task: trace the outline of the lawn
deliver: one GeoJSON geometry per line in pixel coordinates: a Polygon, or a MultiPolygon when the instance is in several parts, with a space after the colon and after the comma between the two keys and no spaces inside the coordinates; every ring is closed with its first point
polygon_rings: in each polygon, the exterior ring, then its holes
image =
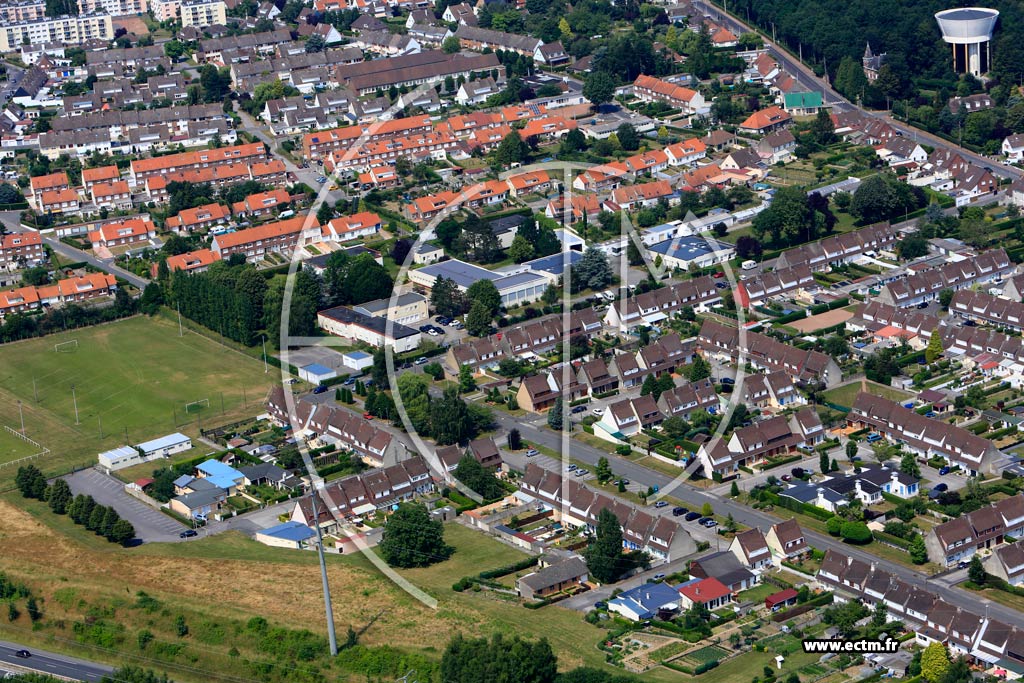
{"type": "Polygon", "coordinates": [[[709,645],[686,654],[683,658],[697,665],[704,664],[711,661],[721,660],[729,653],[725,649],[713,645],[709,645]]]}
{"type": "MultiPolygon", "coordinates": [[[[38,453],[40,449],[28,442],[9,432],[5,429],[0,428],[0,464],[27,457],[38,453]]],[[[12,429],[19,429],[19,423],[10,425],[12,429]]],[[[13,417],[17,421],[17,414],[13,417]]]]}
{"type": "MultiPolygon", "coordinates": [[[[847,407],[851,407],[862,387],[861,381],[857,381],[825,391],[823,395],[829,402],[847,407]]],[[[912,397],[911,393],[876,383],[867,380],[866,384],[868,392],[894,401],[900,401],[912,397]]]]}
{"type": "Polygon", "coordinates": [[[762,603],[764,599],[780,590],[777,586],[765,583],[758,585],[751,589],[739,593],[738,598],[742,601],[750,601],[756,603],[762,603]]]}
{"type": "Polygon", "coordinates": [[[36,463],[51,472],[94,461],[98,452],[128,443],[140,443],[178,430],[196,436],[200,424],[215,425],[258,411],[275,374],[265,374],[261,362],[224,347],[203,336],[187,331],[179,337],[177,325],[159,318],[136,318],[3,346],[4,363],[0,372],[0,423],[19,428],[18,400],[23,404],[27,434],[53,452],[36,463]],[[203,400],[203,407],[186,414],[186,404],[203,400]],[[54,350],[55,344],[76,340],[78,345],[64,345],[62,353],[54,350]]]}
{"type": "MultiPolygon", "coordinates": [[[[15,623],[0,619],[0,637],[113,663],[142,655],[135,637],[142,628],[150,630],[157,644],[185,645],[180,655],[161,655],[152,666],[178,681],[271,680],[244,667],[244,659],[261,657],[257,643],[240,631],[249,617],[262,616],[273,624],[325,633],[317,554],[263,546],[234,531],[182,544],[150,544],[123,550],[51,513],[45,504],[10,494],[0,498],[5,553],[0,553],[0,570],[29,585],[43,601],[45,617],[32,629],[25,614],[15,623]],[[110,612],[107,620],[124,627],[124,636],[101,651],[75,642],[72,626],[89,615],[110,612]],[[130,607],[141,590],[167,607],[151,613],[130,607]],[[184,616],[192,631],[185,639],[176,636],[174,622],[178,613],[184,616]],[[210,624],[223,624],[223,640],[204,640],[201,635],[210,624]],[[242,657],[228,656],[233,646],[242,657]]],[[[474,638],[498,632],[530,638],[547,637],[565,670],[583,664],[606,669],[603,653],[595,647],[604,631],[585,622],[580,613],[554,606],[528,611],[513,598],[487,591],[455,593],[450,586],[461,577],[520,560],[525,554],[454,522],[445,526],[446,540],[457,549],[451,559],[428,568],[401,571],[402,575],[438,599],[437,610],[428,608],[391,583],[361,554],[326,556],[338,632],[342,639],[349,625],[361,632],[360,643],[370,646],[390,645],[402,652],[419,653],[436,660],[455,632],[474,638]]],[[[332,663],[321,657],[308,664],[332,669],[327,681],[365,681],[365,676],[346,675],[344,658],[332,663]]]]}

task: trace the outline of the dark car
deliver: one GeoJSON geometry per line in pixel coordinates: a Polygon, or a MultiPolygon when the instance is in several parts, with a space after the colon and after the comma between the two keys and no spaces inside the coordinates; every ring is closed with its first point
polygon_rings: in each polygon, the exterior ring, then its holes
{"type": "Polygon", "coordinates": [[[197,532],[192,529],[187,529],[179,534],[179,538],[188,538],[197,536],[197,532]]]}
{"type": "Polygon", "coordinates": [[[424,325],[423,325],[418,328],[420,332],[425,333],[429,333],[430,330],[434,329],[432,325],[426,324],[424,325]]]}
{"type": "Polygon", "coordinates": [[[947,474],[952,470],[949,466],[943,466],[939,471],[939,476],[943,476],[947,474]]]}
{"type": "Polygon", "coordinates": [[[975,327],[976,323],[972,320],[966,320],[962,322],[963,327],[964,326],[971,327],[975,327]]]}
{"type": "Polygon", "coordinates": [[[683,507],[675,507],[672,512],[673,516],[681,516],[686,514],[690,511],[683,507]]]}
{"type": "Polygon", "coordinates": [[[948,485],[945,483],[938,483],[933,487],[932,491],[944,492],[948,491],[948,485]]]}
{"type": "Polygon", "coordinates": [[[699,520],[699,524],[705,527],[710,528],[714,527],[718,525],[718,521],[708,517],[706,517],[699,520]]]}
{"type": "Polygon", "coordinates": [[[923,309],[921,310],[928,308],[929,303],[925,302],[922,302],[917,305],[917,309],[923,309]]]}
{"type": "Polygon", "coordinates": [[[781,479],[783,480],[781,481],[788,482],[792,479],[791,475],[786,474],[788,475],[782,475],[781,479]]]}
{"type": "Polygon", "coordinates": [[[691,521],[696,520],[701,518],[701,514],[699,512],[691,511],[685,515],[684,519],[687,521],[691,521]]]}
{"type": "Polygon", "coordinates": [[[31,653],[27,650],[23,649],[15,652],[15,656],[21,658],[27,658],[31,657],[31,653]]]}
{"type": "Polygon", "coordinates": [[[330,388],[326,385],[321,384],[316,387],[313,391],[314,394],[321,394],[327,392],[330,388]]]}
{"type": "Polygon", "coordinates": [[[722,377],[720,383],[723,385],[734,385],[736,381],[732,378],[728,377],[722,377]]]}
{"type": "Polygon", "coordinates": [[[603,601],[597,601],[599,602],[595,602],[594,607],[596,609],[606,609],[608,605],[607,606],[607,602],[603,601]]]}
{"type": "Polygon", "coordinates": [[[587,409],[585,405],[579,405],[581,406],[576,406],[572,408],[571,412],[575,414],[578,413],[585,412],[587,409]]]}

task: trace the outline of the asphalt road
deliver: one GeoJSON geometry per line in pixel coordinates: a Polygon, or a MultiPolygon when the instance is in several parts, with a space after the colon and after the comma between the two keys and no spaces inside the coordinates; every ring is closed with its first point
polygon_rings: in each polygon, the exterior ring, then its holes
{"type": "Polygon", "coordinates": [[[109,259],[101,259],[90,253],[70,246],[53,237],[44,235],[42,240],[57,253],[74,262],[83,261],[101,270],[112,274],[125,280],[135,287],[141,290],[149,283],[148,279],[139,276],[116,265],[109,259]]]}
{"type": "Polygon", "coordinates": [[[81,681],[98,682],[105,676],[113,672],[113,668],[102,664],[48,652],[6,641],[0,641],[0,664],[9,664],[13,666],[81,681]],[[27,658],[20,658],[15,656],[15,652],[21,650],[28,650],[32,655],[27,658]]]}
{"type": "MultiPolygon", "coordinates": [[[[594,466],[601,457],[609,457],[615,476],[624,476],[644,486],[658,486],[661,491],[692,509],[699,509],[705,503],[710,503],[718,516],[731,515],[738,523],[766,531],[781,519],[696,488],[684,482],[673,487],[671,477],[634,462],[615,457],[580,442],[570,440],[570,455],[574,459],[594,466]]],[[[805,536],[811,545],[823,551],[830,549],[882,568],[905,581],[936,594],[951,604],[977,613],[983,608],[990,617],[1024,629],[1024,617],[1022,613],[955,587],[955,582],[964,580],[957,572],[931,577],[830,537],[805,529],[805,536]]],[[[560,434],[495,411],[496,419],[505,431],[517,427],[525,441],[535,443],[562,453],[560,434]]],[[[745,475],[741,475],[741,486],[747,488],[745,475]]]]}

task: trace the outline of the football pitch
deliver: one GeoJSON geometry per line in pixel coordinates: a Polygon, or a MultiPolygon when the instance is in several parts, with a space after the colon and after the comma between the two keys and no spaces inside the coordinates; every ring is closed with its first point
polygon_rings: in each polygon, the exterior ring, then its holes
{"type": "MultiPolygon", "coordinates": [[[[158,318],[135,318],[17,343],[0,346],[0,424],[20,430],[19,400],[28,436],[52,451],[35,464],[50,472],[70,465],[94,462],[98,452],[128,443],[134,444],[180,430],[195,437],[200,425],[213,426],[260,412],[267,389],[279,375],[265,372],[262,363],[190,331],[180,337],[177,325],[158,318]]],[[[0,452],[0,463],[33,448],[4,431],[0,449],[11,448],[11,453],[0,452]]],[[[2,480],[14,475],[5,468],[0,470],[2,480]]]]}

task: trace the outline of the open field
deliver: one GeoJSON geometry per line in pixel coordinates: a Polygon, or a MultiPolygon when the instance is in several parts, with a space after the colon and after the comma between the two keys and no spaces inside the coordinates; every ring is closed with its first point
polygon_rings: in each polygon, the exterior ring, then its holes
{"type": "MultiPolygon", "coordinates": [[[[282,680],[282,676],[258,676],[244,665],[247,658],[265,658],[244,627],[249,618],[260,615],[273,624],[325,633],[318,563],[315,553],[269,548],[233,532],[180,544],[150,544],[132,549],[122,549],[73,525],[67,517],[53,515],[44,504],[11,494],[0,498],[0,514],[6,522],[0,532],[0,570],[29,585],[43,600],[44,617],[33,630],[24,615],[14,623],[0,622],[0,636],[118,664],[128,654],[138,663],[165,671],[177,681],[282,680]],[[99,612],[111,629],[110,644],[84,643],[72,626],[99,612]],[[154,598],[162,607],[150,612],[135,606],[139,590],[154,598]],[[190,626],[189,636],[178,638],[173,622],[180,613],[190,626]],[[137,634],[145,628],[155,635],[145,652],[137,646],[137,634]],[[240,657],[229,657],[230,648],[237,648],[240,657]]],[[[403,652],[420,653],[436,660],[451,636],[458,632],[475,637],[499,632],[531,638],[548,637],[564,669],[583,664],[604,667],[602,654],[595,646],[604,631],[585,622],[580,614],[554,606],[530,611],[490,591],[455,593],[450,587],[458,578],[501,566],[523,557],[522,553],[457,524],[447,524],[445,537],[457,550],[450,560],[429,568],[401,572],[440,601],[436,611],[421,604],[378,573],[362,555],[327,557],[337,627],[342,641],[349,625],[362,632],[359,643],[370,646],[389,645],[403,652]]],[[[367,676],[348,672],[345,656],[333,663],[322,657],[295,665],[298,673],[303,667],[332,668],[327,680],[364,681],[367,676]]]]}
{"type": "Polygon", "coordinates": [[[200,422],[211,426],[258,410],[275,374],[265,374],[261,363],[189,331],[179,338],[177,326],[158,318],[136,318],[3,346],[4,365],[0,372],[0,423],[19,428],[18,400],[23,404],[27,434],[54,452],[38,463],[46,472],[94,461],[97,452],[127,443],[137,443],[179,430],[196,436],[200,422]],[[198,412],[186,413],[185,404],[205,398],[209,406],[198,412]],[[77,339],[77,346],[65,345],[62,352],[54,351],[54,345],[77,339]]]}
{"type": "Polygon", "coordinates": [[[802,334],[808,334],[843,323],[853,317],[853,313],[844,309],[837,309],[788,323],[788,326],[793,328],[802,334]]]}
{"type": "MultiPolygon", "coordinates": [[[[855,381],[848,384],[825,391],[823,395],[829,402],[848,407],[852,406],[858,393],[862,390],[862,381],[855,381]]],[[[881,385],[867,380],[864,384],[869,393],[895,401],[903,400],[912,397],[911,393],[894,388],[881,385]]]]}
{"type": "MultiPolygon", "coordinates": [[[[4,429],[0,428],[0,464],[31,456],[39,452],[40,449],[4,429]]],[[[19,423],[10,425],[12,429],[19,429],[19,423]]],[[[17,420],[17,414],[14,419],[17,420]]]]}

